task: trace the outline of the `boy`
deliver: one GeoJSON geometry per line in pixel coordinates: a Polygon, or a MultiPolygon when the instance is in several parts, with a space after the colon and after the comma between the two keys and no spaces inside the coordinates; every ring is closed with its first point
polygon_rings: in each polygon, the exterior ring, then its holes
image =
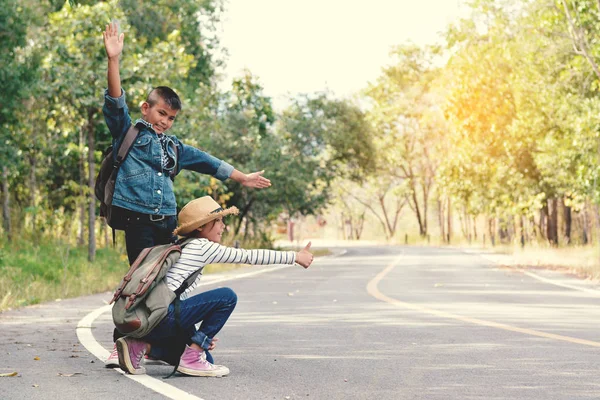
{"type": "MultiPolygon", "coordinates": [[[[122,218],[127,222],[125,230],[126,246],[129,261],[131,265],[144,248],[171,242],[174,238],[172,233],[176,225],[176,205],[172,179],[182,168],[211,175],[222,181],[230,178],[245,186],[255,188],[265,188],[270,186],[270,181],[262,176],[264,171],[246,174],[235,169],[229,164],[193,147],[185,145],[174,136],[165,135],[165,132],[170,129],[181,107],[181,102],[177,94],[170,88],[162,86],[152,90],[141,107],[142,118],[134,122],[139,129],[139,133],[125,162],[121,166],[117,177],[113,199],[114,213],[112,218],[122,218]]],[[[132,123],[125,100],[125,94],[121,87],[119,68],[119,57],[123,49],[124,34],[118,34],[118,27],[116,23],[108,24],[103,34],[105,48],[108,60],[108,88],[105,94],[104,115],[113,139],[113,148],[118,147],[132,123]]]]}
{"type": "MultiPolygon", "coordinates": [[[[123,370],[132,374],[145,374],[143,363],[144,355],[148,352],[152,359],[166,360],[172,363],[178,363],[177,371],[189,376],[223,376],[229,374],[229,369],[225,366],[213,364],[209,352],[214,349],[218,340],[215,336],[225,324],[237,303],[237,295],[229,288],[220,288],[189,296],[201,277],[201,274],[180,297],[180,328],[185,334],[185,338],[180,338],[176,324],[174,307],[172,303],[167,315],[148,335],[141,339],[122,337],[117,340],[118,363],[123,370]],[[186,341],[183,355],[176,344],[183,345],[186,341]],[[196,329],[195,324],[201,323],[200,327],[196,329]]],[[[179,213],[179,225],[174,233],[184,237],[193,239],[183,247],[180,258],[169,270],[165,278],[170,289],[174,291],[178,289],[183,281],[199,269],[213,263],[240,263],[256,265],[283,264],[298,264],[305,268],[309,267],[313,260],[313,256],[310,252],[310,242],[302,251],[245,250],[219,245],[225,226],[223,219],[226,215],[239,213],[236,207],[223,209],[209,195],[189,202],[179,213]]]]}

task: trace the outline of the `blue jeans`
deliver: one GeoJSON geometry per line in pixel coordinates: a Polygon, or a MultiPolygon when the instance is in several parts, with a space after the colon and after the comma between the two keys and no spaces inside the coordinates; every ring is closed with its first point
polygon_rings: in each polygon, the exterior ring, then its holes
{"type": "MultiPolygon", "coordinates": [[[[149,342],[151,346],[150,356],[173,364],[178,361],[185,344],[195,343],[206,351],[210,347],[213,338],[222,328],[233,311],[237,303],[237,296],[234,291],[229,288],[219,288],[195,295],[180,302],[180,326],[184,334],[183,338],[179,336],[175,320],[174,304],[169,305],[167,316],[146,336],[142,340],[149,342]],[[195,324],[201,322],[200,328],[196,330],[195,324]]],[[[207,360],[212,363],[212,356],[206,352],[207,360]]]]}

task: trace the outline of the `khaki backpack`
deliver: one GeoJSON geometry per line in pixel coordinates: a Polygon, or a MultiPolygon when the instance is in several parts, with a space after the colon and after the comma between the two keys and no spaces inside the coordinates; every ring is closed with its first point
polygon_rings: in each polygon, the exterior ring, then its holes
{"type": "Polygon", "coordinates": [[[169,268],[175,264],[180,257],[182,248],[192,239],[187,239],[181,243],[160,245],[144,249],[133,263],[116,291],[110,304],[114,303],[112,310],[113,320],[118,331],[127,336],[138,338],[145,336],[166,316],[170,304],[174,301],[178,302],[179,297],[200,274],[200,269],[188,277],[175,292],[168,288],[165,277],[169,268]]]}

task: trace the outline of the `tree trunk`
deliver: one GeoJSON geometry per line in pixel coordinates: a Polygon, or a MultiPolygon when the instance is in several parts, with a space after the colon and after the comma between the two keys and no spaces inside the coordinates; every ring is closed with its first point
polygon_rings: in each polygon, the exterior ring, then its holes
{"type": "MultiPolygon", "coordinates": [[[[37,201],[36,197],[37,191],[36,168],[36,158],[35,151],[33,151],[29,154],[30,172],[30,184],[30,206],[33,211],[32,216],[32,230],[35,234],[37,231],[37,217],[37,201]]],[[[33,236],[37,238],[37,235],[33,236]]]]}
{"type": "Polygon", "coordinates": [[[551,198],[548,203],[548,209],[549,213],[547,225],[547,236],[549,243],[553,246],[558,246],[558,202],[556,198],[551,198]]]}
{"type": "Polygon", "coordinates": [[[3,205],[2,209],[3,221],[3,228],[6,235],[9,241],[12,239],[12,233],[10,215],[10,197],[9,193],[8,172],[8,168],[5,164],[2,167],[2,187],[3,199],[2,203],[3,205]]]}
{"type": "Polygon", "coordinates": [[[427,237],[429,232],[428,231],[428,208],[427,204],[428,200],[428,195],[424,194],[424,199],[425,203],[423,207],[423,232],[422,237],[427,237]]]}
{"type": "Polygon", "coordinates": [[[538,235],[538,230],[537,232],[538,227],[536,223],[535,218],[534,216],[531,216],[529,222],[529,227],[530,225],[532,232],[531,231],[531,236],[537,243],[538,235]]]}
{"type": "Polygon", "coordinates": [[[447,202],[447,237],[446,241],[449,245],[450,244],[452,235],[453,233],[452,214],[451,201],[450,197],[448,197],[447,202]]]}
{"type": "Polygon", "coordinates": [[[244,239],[247,240],[249,231],[249,218],[245,218],[244,231],[244,239]]]}
{"type": "Polygon", "coordinates": [[[546,227],[547,225],[548,207],[547,202],[540,210],[539,231],[542,237],[542,239],[547,239],[547,231],[546,227]]]}
{"type": "Polygon", "coordinates": [[[519,228],[520,242],[522,249],[525,245],[525,234],[524,230],[525,230],[523,219],[525,217],[521,216],[518,216],[519,222],[519,228]]]}
{"type": "Polygon", "coordinates": [[[412,193],[411,197],[414,205],[414,209],[419,227],[419,232],[422,237],[426,236],[426,228],[424,225],[423,219],[421,213],[421,211],[417,197],[416,191],[416,187],[413,187],[412,193]]]}
{"type": "Polygon", "coordinates": [[[105,218],[104,221],[102,223],[104,234],[104,240],[105,246],[103,247],[107,248],[110,246],[109,243],[109,230],[111,230],[106,222],[105,218]]]}
{"type": "Polygon", "coordinates": [[[95,229],[96,216],[95,211],[96,207],[94,191],[95,179],[95,162],[94,155],[95,147],[93,123],[92,122],[93,113],[89,113],[87,127],[88,141],[88,165],[89,199],[88,204],[89,208],[88,241],[88,260],[92,263],[95,259],[96,252],[95,229]]]}
{"type": "Polygon", "coordinates": [[[587,245],[589,242],[589,236],[588,231],[589,227],[588,208],[588,203],[586,199],[581,217],[582,219],[582,240],[584,245],[587,245]]]}
{"type": "Polygon", "coordinates": [[[234,236],[238,235],[243,223],[246,216],[249,212],[254,202],[255,198],[251,197],[247,203],[246,206],[241,209],[237,218],[238,222],[234,229],[234,236]]]}
{"type": "Polygon", "coordinates": [[[493,218],[488,218],[488,230],[490,238],[490,242],[492,246],[495,246],[495,235],[494,222],[494,218],[492,217],[493,218]]]}
{"type": "MultiPolygon", "coordinates": [[[[79,209],[79,219],[78,226],[77,245],[79,246],[84,246],[85,242],[84,238],[86,222],[86,204],[87,200],[85,196],[83,195],[81,202],[78,207],[79,209]]],[[[81,193],[83,194],[83,189],[81,193]]]]}
{"type": "Polygon", "coordinates": [[[84,237],[85,233],[86,219],[86,198],[85,193],[86,179],[85,175],[84,132],[84,127],[83,125],[79,131],[79,149],[80,153],[79,158],[79,181],[81,193],[81,199],[78,201],[79,205],[79,219],[77,241],[77,246],[84,246],[85,242],[84,237]]]}
{"type": "Polygon", "coordinates": [[[465,222],[463,218],[465,207],[463,207],[463,210],[458,212],[459,223],[463,237],[464,238],[466,239],[467,237],[466,227],[465,222]]]}
{"type": "Polygon", "coordinates": [[[355,236],[356,240],[360,240],[364,226],[365,216],[366,211],[362,211],[364,212],[359,216],[356,226],[355,231],[355,236]]]}
{"type": "Polygon", "coordinates": [[[565,205],[564,208],[565,233],[565,239],[567,244],[571,244],[571,240],[572,220],[572,210],[570,206],[565,205]]]}
{"type": "Polygon", "coordinates": [[[352,214],[349,214],[348,220],[348,226],[349,238],[350,240],[354,240],[354,225],[353,221],[352,214]]]}
{"type": "Polygon", "coordinates": [[[444,214],[443,203],[441,199],[438,199],[438,220],[440,229],[440,233],[442,240],[442,242],[445,242],[445,223],[444,214]]]}

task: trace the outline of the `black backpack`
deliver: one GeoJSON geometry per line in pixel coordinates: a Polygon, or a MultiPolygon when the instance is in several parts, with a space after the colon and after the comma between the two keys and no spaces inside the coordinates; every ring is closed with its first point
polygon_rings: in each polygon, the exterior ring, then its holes
{"type": "Polygon", "coordinates": [[[100,202],[100,217],[104,218],[109,226],[116,230],[123,230],[125,227],[125,218],[112,218],[113,211],[112,202],[117,175],[120,167],[128,155],[131,148],[139,132],[138,128],[132,124],[128,130],[118,150],[116,159],[113,158],[113,147],[109,146],[104,153],[104,155],[99,172],[96,178],[95,187],[95,196],[100,202]]]}

